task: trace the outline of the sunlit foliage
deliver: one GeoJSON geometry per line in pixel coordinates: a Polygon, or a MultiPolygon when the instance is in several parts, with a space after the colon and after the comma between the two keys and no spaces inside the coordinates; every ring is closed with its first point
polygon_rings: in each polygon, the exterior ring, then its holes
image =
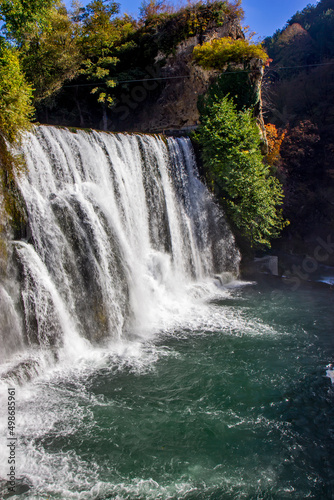
{"type": "Polygon", "coordinates": [[[268,56],[261,44],[255,44],[246,39],[238,39],[236,40],[230,37],[222,37],[224,38],[214,39],[201,45],[198,45],[194,48],[193,55],[195,62],[206,69],[214,69],[221,70],[229,63],[241,63],[246,64],[251,60],[255,58],[261,60],[264,64],[267,60],[268,56]]]}
{"type": "Polygon", "coordinates": [[[201,124],[197,136],[198,141],[202,147],[204,164],[206,168],[208,178],[233,224],[248,241],[253,246],[270,246],[271,239],[278,236],[284,225],[280,207],[283,199],[282,187],[279,182],[270,172],[269,166],[263,162],[260,146],[261,140],[258,128],[252,116],[251,110],[238,111],[232,99],[226,96],[222,99],[218,99],[203,107],[201,117],[201,124]]]}

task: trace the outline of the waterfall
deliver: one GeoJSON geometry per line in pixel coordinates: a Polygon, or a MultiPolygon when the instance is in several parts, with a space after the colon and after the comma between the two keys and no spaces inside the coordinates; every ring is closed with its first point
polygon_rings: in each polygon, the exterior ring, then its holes
{"type": "Polygon", "coordinates": [[[24,241],[13,241],[14,255],[18,266],[19,300],[14,301],[4,288],[0,290],[2,322],[7,325],[2,331],[3,357],[9,359],[14,350],[33,357],[36,350],[56,359],[78,355],[93,346],[156,329],[164,319],[164,314],[173,314],[173,308],[194,283],[204,282],[225,271],[237,275],[239,258],[232,235],[221,212],[200,180],[190,140],[186,138],[163,138],[158,136],[117,134],[77,131],[41,126],[26,135],[21,147],[26,163],[26,172],[17,177],[28,215],[28,238],[24,241]]]}

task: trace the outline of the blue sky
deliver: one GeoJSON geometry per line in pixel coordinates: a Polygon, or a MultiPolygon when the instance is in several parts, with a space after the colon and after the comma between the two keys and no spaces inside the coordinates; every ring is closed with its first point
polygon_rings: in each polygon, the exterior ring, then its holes
{"type": "Polygon", "coordinates": [[[255,31],[261,38],[272,35],[276,30],[282,28],[285,24],[297,11],[301,11],[309,4],[316,4],[318,1],[306,0],[243,0],[242,4],[245,14],[244,25],[249,25],[251,31],[255,31]]]}
{"type": "MultiPolygon", "coordinates": [[[[251,31],[255,31],[260,39],[273,34],[278,29],[282,28],[285,24],[292,16],[296,12],[303,9],[308,3],[317,4],[317,0],[242,0],[242,6],[245,12],[245,18],[243,22],[244,26],[249,25],[251,31]]],[[[138,12],[138,8],[142,0],[118,0],[121,6],[121,11],[132,15],[137,18],[138,12]]],[[[88,0],[81,0],[81,4],[85,5],[90,1],[88,0]]],[[[70,0],[65,0],[66,5],[70,5],[70,0]]]]}

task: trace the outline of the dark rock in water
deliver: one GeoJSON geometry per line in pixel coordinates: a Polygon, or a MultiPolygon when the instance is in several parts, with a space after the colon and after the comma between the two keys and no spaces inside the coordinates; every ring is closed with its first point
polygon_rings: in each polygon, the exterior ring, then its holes
{"type": "Polygon", "coordinates": [[[4,500],[9,499],[14,496],[18,496],[23,495],[29,491],[32,487],[32,483],[25,477],[15,478],[15,486],[11,486],[8,481],[4,480],[5,479],[0,479],[0,498],[4,500]]]}
{"type": "Polygon", "coordinates": [[[275,276],[279,276],[278,265],[278,257],[276,256],[269,255],[259,258],[255,258],[254,260],[243,263],[242,271],[242,275],[246,277],[261,273],[270,275],[275,276]]]}
{"type": "MultiPolygon", "coordinates": [[[[35,355],[36,357],[29,356],[29,354],[20,361],[20,360],[13,366],[2,374],[0,378],[2,380],[7,381],[15,385],[23,385],[39,375],[42,368],[41,365],[42,363],[40,358],[41,356],[36,347],[35,355]]],[[[49,348],[47,352],[48,363],[49,365],[58,362],[58,352],[54,347],[53,349],[49,348]]],[[[20,355],[23,357],[24,353],[20,355]]]]}
{"type": "Polygon", "coordinates": [[[255,258],[254,261],[254,265],[262,272],[269,272],[271,275],[278,276],[278,258],[277,256],[273,256],[269,255],[271,256],[267,256],[260,258],[255,258]]]}

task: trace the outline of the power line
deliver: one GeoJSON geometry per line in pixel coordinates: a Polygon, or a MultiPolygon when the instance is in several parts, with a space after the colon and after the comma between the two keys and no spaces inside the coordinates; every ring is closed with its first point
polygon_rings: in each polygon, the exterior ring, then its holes
{"type": "MultiPolygon", "coordinates": [[[[190,75],[180,75],[182,76],[166,77],[160,77],[143,79],[123,80],[115,80],[115,85],[122,83],[128,83],[141,82],[141,83],[149,81],[164,80],[181,78],[190,78],[190,75]]],[[[88,83],[80,84],[66,85],[62,86],[67,88],[69,87],[86,86],[90,86],[107,85],[107,82],[98,82],[94,83],[88,83]]]]}
{"type": "Polygon", "coordinates": [[[278,70],[302,68],[311,67],[323,66],[330,65],[334,65],[334,60],[333,62],[323,63],[319,63],[303,65],[298,65],[286,67],[276,67],[268,68],[268,71],[278,71],[278,70]]]}
{"type": "MultiPolygon", "coordinates": [[[[191,77],[191,75],[181,75],[179,76],[172,76],[149,78],[143,79],[121,80],[115,81],[115,85],[126,83],[142,83],[152,81],[166,80],[179,79],[186,79],[191,77]]],[[[298,69],[310,67],[316,67],[321,66],[334,65],[334,61],[327,63],[320,63],[303,65],[299,65],[284,67],[285,66],[268,68],[266,75],[271,71],[277,71],[289,69],[298,69]]],[[[90,86],[95,86],[108,85],[107,82],[97,82],[93,83],[84,83],[80,84],[64,85],[63,88],[79,87],[90,86]]],[[[228,74],[243,73],[249,73],[253,70],[238,70],[236,71],[229,71],[223,72],[220,76],[228,74]]]]}

